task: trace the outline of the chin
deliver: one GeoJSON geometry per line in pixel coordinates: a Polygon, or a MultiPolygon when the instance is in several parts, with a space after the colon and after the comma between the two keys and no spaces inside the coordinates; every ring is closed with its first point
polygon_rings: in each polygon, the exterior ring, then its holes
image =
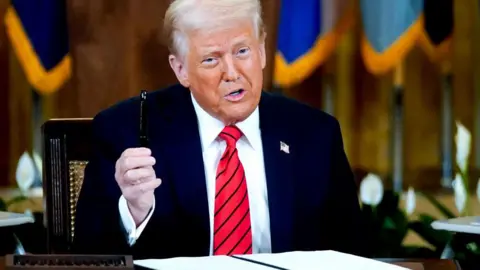
{"type": "Polygon", "coordinates": [[[237,112],[233,114],[230,114],[223,119],[225,119],[224,123],[227,125],[233,125],[239,122],[241,122],[248,118],[253,112],[253,110],[247,110],[249,111],[237,112]]]}
{"type": "Polygon", "coordinates": [[[254,111],[256,107],[256,103],[251,100],[247,100],[240,102],[234,103],[230,103],[222,104],[217,114],[222,122],[226,125],[232,125],[243,121],[249,117],[254,111]]]}

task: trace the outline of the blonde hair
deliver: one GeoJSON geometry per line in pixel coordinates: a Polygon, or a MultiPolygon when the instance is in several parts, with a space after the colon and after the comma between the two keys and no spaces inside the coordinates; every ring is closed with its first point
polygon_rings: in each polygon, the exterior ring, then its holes
{"type": "Polygon", "coordinates": [[[243,20],[251,20],[254,27],[256,36],[260,39],[264,38],[264,27],[262,17],[261,5],[259,0],[173,0],[167,10],[164,19],[164,33],[168,48],[172,54],[179,56],[185,56],[188,48],[188,41],[187,32],[203,29],[201,30],[213,30],[231,25],[231,23],[243,20]]]}

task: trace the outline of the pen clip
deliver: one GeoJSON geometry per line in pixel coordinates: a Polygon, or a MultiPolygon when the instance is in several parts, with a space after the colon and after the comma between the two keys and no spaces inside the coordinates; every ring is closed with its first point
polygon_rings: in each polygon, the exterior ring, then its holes
{"type": "Polygon", "coordinates": [[[147,92],[146,90],[142,90],[140,94],[140,123],[139,138],[140,146],[143,147],[148,147],[147,125],[147,106],[146,102],[147,96],[147,92]]]}

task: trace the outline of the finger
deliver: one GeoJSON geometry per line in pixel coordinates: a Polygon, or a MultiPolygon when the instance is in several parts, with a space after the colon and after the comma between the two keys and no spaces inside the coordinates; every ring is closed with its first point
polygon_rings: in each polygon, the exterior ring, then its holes
{"type": "Polygon", "coordinates": [[[148,148],[142,147],[138,147],[140,148],[129,148],[124,151],[121,156],[122,157],[141,156],[150,156],[151,154],[151,150],[148,148]]]}
{"type": "Polygon", "coordinates": [[[148,181],[131,187],[132,191],[132,192],[136,193],[143,194],[147,192],[152,191],[161,185],[161,179],[157,178],[156,179],[152,181],[148,181]]]}
{"type": "Polygon", "coordinates": [[[136,157],[124,157],[119,160],[119,169],[122,174],[127,171],[130,170],[138,168],[143,167],[153,166],[154,165],[156,161],[154,157],[150,156],[144,156],[138,157],[134,156],[136,157]]]}
{"type": "Polygon", "coordinates": [[[137,184],[151,179],[155,179],[155,173],[152,167],[144,167],[136,169],[128,170],[127,170],[124,175],[124,182],[131,184],[137,184]]]}
{"type": "Polygon", "coordinates": [[[140,184],[144,182],[151,181],[155,181],[156,178],[155,175],[154,176],[145,178],[141,178],[136,180],[134,180],[127,182],[123,182],[127,185],[136,185],[140,184]]]}

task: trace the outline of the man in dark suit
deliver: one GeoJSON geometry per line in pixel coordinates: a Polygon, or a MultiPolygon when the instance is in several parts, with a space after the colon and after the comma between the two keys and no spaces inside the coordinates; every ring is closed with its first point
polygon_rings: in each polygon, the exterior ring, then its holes
{"type": "Polygon", "coordinates": [[[368,256],[354,179],[343,149],[341,132],[338,122],[331,116],[287,98],[262,92],[262,73],[266,60],[260,4],[258,0],[201,1],[191,0],[177,0],[172,2],[165,16],[165,29],[170,41],[170,64],[181,84],[147,94],[149,146],[145,148],[139,147],[139,99],[133,98],[122,102],[98,114],[93,121],[95,148],[85,172],[85,179],[77,206],[74,248],[77,253],[131,253],[137,258],[221,255],[331,249],[368,256]]]}

